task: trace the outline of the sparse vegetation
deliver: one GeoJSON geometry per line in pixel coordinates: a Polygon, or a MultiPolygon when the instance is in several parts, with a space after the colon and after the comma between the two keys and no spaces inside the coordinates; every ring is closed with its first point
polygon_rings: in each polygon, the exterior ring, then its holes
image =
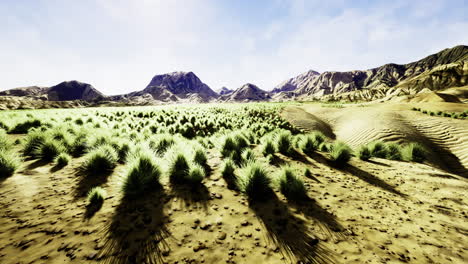
{"type": "Polygon", "coordinates": [[[370,143],[369,142],[368,147],[369,149],[372,157],[382,158],[386,158],[388,154],[388,151],[387,146],[384,142],[380,141],[374,141],[370,143]]]}
{"type": "Polygon", "coordinates": [[[57,168],[62,168],[68,165],[71,159],[70,155],[69,155],[66,153],[61,153],[55,157],[54,162],[54,166],[57,168]]]}
{"type": "Polygon", "coordinates": [[[417,143],[409,143],[402,148],[402,157],[404,160],[418,162],[422,162],[426,160],[427,152],[427,151],[421,144],[417,143]]]}
{"type": "Polygon", "coordinates": [[[468,111],[466,110],[462,112],[451,112],[437,111],[433,112],[435,111],[424,110],[420,108],[416,108],[414,107],[410,110],[417,111],[418,111],[424,114],[429,114],[427,115],[433,116],[450,117],[456,119],[467,119],[468,117],[468,111]]]}
{"type": "Polygon", "coordinates": [[[135,197],[142,196],[149,192],[149,191],[157,189],[160,184],[160,180],[162,173],[160,168],[157,164],[156,160],[155,155],[151,150],[142,148],[138,152],[134,153],[127,165],[127,172],[122,185],[122,191],[126,197],[135,197]]]}
{"type": "Polygon", "coordinates": [[[349,146],[342,142],[338,141],[338,142],[333,143],[329,152],[330,154],[331,159],[337,166],[341,166],[347,163],[351,158],[353,154],[351,149],[349,146]]]}
{"type": "Polygon", "coordinates": [[[371,156],[371,151],[370,151],[368,146],[367,145],[363,145],[361,146],[360,146],[357,153],[358,153],[359,160],[360,159],[364,161],[366,161],[370,159],[372,155],[371,156]]]}
{"type": "Polygon", "coordinates": [[[102,145],[92,150],[86,155],[85,160],[81,166],[81,171],[89,175],[102,174],[108,173],[114,169],[118,160],[118,156],[114,148],[108,145],[102,145]]]}
{"type": "Polygon", "coordinates": [[[15,153],[9,150],[4,149],[0,149],[0,179],[8,177],[12,175],[19,168],[21,160],[20,159],[15,153]]]}
{"type": "Polygon", "coordinates": [[[243,172],[239,180],[238,185],[241,191],[247,195],[249,199],[255,201],[267,199],[272,190],[270,185],[272,180],[269,178],[265,169],[262,165],[256,162],[250,162],[243,167],[243,172]]]}
{"type": "Polygon", "coordinates": [[[283,167],[280,175],[278,178],[278,182],[279,188],[282,194],[286,197],[291,200],[297,201],[305,199],[307,197],[307,193],[305,188],[304,183],[300,177],[295,175],[292,169],[288,167],[283,167]]]}
{"type": "Polygon", "coordinates": [[[106,197],[106,192],[103,188],[99,187],[94,187],[88,192],[87,197],[88,203],[93,206],[101,206],[104,201],[106,197]]]}

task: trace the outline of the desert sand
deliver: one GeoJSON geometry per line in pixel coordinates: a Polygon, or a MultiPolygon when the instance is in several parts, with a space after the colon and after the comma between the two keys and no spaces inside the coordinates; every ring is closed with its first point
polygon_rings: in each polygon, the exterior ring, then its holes
{"type": "MultiPolygon", "coordinates": [[[[218,150],[212,149],[208,154],[211,173],[197,192],[165,187],[155,196],[122,204],[119,189],[124,167],[119,165],[103,185],[108,194],[102,208],[96,212],[88,208],[84,190],[91,184],[75,176],[82,158],[72,159],[70,166],[55,172],[51,165],[28,160],[21,170],[0,182],[0,263],[262,263],[297,263],[298,259],[317,263],[466,263],[468,259],[468,180],[468,121],[426,115],[409,109],[415,106],[427,109],[454,111],[466,110],[466,105],[453,103],[389,104],[346,105],[342,108],[323,107],[319,104],[305,104],[286,107],[282,115],[292,123],[305,130],[319,130],[329,137],[345,141],[354,147],[375,139],[390,140],[398,142],[418,141],[430,150],[429,160],[423,164],[373,158],[368,162],[353,158],[348,165],[338,169],[331,166],[323,153],[318,152],[310,157],[304,155],[293,159],[278,154],[279,159],[301,168],[308,167],[312,172],[312,177],[304,179],[310,200],[299,204],[288,201],[277,191],[271,200],[261,204],[250,204],[242,194],[228,188],[220,173],[221,158],[218,150]]],[[[277,170],[270,168],[270,172],[273,176],[277,170]]]]}

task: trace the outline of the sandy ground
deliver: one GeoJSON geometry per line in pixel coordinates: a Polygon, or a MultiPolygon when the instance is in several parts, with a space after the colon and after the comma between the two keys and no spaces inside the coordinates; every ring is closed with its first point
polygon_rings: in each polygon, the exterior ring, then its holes
{"type": "MultiPolygon", "coordinates": [[[[337,170],[330,166],[322,152],[309,157],[303,156],[291,159],[278,154],[278,158],[299,168],[309,167],[314,176],[304,179],[310,199],[302,204],[291,203],[278,193],[269,201],[261,204],[251,204],[234,190],[229,190],[219,173],[221,160],[218,152],[213,150],[209,154],[212,173],[197,190],[173,189],[165,184],[164,189],[134,202],[121,200],[119,189],[124,166],[117,167],[107,181],[86,181],[75,175],[82,159],[73,159],[70,165],[59,171],[51,171],[51,165],[28,160],[20,171],[0,183],[0,263],[278,263],[297,263],[298,258],[313,263],[466,263],[468,259],[468,234],[467,208],[468,181],[461,173],[456,173],[450,162],[444,166],[443,161],[422,164],[374,159],[367,163],[353,158],[349,165],[337,170]],[[102,208],[95,213],[87,208],[83,190],[99,183],[109,194],[102,208]]],[[[356,145],[371,138],[403,139],[407,133],[419,133],[436,146],[452,152],[462,166],[466,166],[466,121],[428,116],[407,110],[405,105],[363,107],[335,109],[307,105],[299,109],[292,108],[283,113],[299,125],[310,129],[317,125],[311,116],[322,116],[320,126],[336,137],[356,145]],[[386,114],[410,128],[398,134],[399,128],[392,124],[385,125],[386,114]],[[439,126],[451,136],[430,132],[430,128],[439,126]],[[372,118],[367,127],[360,118],[372,118]],[[353,125],[347,124],[345,116],[349,117],[353,125]],[[395,113],[390,114],[386,107],[395,113]]],[[[270,166],[269,170],[273,178],[278,169],[270,166]]]]}

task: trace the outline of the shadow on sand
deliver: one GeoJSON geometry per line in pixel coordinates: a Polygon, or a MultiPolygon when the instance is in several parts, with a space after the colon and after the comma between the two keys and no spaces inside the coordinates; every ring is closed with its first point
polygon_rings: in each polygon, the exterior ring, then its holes
{"type": "Polygon", "coordinates": [[[334,239],[336,238],[341,239],[346,239],[347,235],[348,237],[352,233],[339,223],[335,215],[331,214],[325,209],[320,206],[314,199],[308,197],[302,201],[289,201],[288,204],[306,217],[306,218],[315,220],[318,224],[321,230],[328,236],[334,239]]]}
{"type": "Polygon", "coordinates": [[[78,178],[78,182],[75,190],[74,191],[74,195],[75,199],[86,196],[90,189],[94,187],[100,186],[108,181],[108,177],[112,174],[113,171],[103,172],[105,173],[93,174],[89,174],[84,172],[79,169],[77,171],[78,178]]]}
{"type": "Polygon", "coordinates": [[[189,185],[185,184],[172,184],[172,195],[176,197],[181,199],[181,204],[183,208],[188,208],[195,204],[200,205],[203,210],[208,211],[208,202],[211,198],[210,193],[207,188],[204,184],[200,183],[200,184],[189,185]]]}
{"type": "Polygon", "coordinates": [[[170,234],[165,224],[165,218],[163,210],[164,204],[168,202],[169,198],[165,195],[164,191],[161,187],[156,190],[144,196],[133,199],[123,197],[121,202],[117,208],[109,224],[104,230],[102,246],[97,256],[97,260],[101,263],[123,264],[140,263],[153,264],[164,263],[163,256],[171,251],[165,240],[170,234]]]}
{"type": "Polygon", "coordinates": [[[316,264],[335,263],[332,252],[323,246],[319,240],[314,235],[310,233],[309,228],[304,221],[292,215],[287,205],[279,200],[277,196],[272,192],[266,200],[259,202],[250,201],[249,204],[251,208],[255,213],[257,217],[268,233],[269,240],[279,247],[282,253],[291,263],[297,263],[293,260],[297,258],[298,263],[312,263],[316,264]]]}
{"type": "Polygon", "coordinates": [[[338,166],[318,153],[311,153],[310,157],[318,162],[346,173],[353,175],[370,184],[374,186],[403,197],[406,197],[406,194],[404,194],[399,191],[393,186],[389,184],[377,177],[365,171],[350,164],[345,164],[341,166],[338,166]]]}

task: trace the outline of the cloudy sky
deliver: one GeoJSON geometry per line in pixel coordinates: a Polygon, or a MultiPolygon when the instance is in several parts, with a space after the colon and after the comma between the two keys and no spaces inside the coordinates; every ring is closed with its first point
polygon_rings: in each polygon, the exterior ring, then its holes
{"type": "Polygon", "coordinates": [[[143,89],[154,75],[175,71],[192,71],[214,90],[222,87],[237,88],[248,81],[268,90],[284,80],[311,69],[321,72],[333,70],[341,71],[372,68],[389,62],[404,63],[414,61],[443,49],[461,44],[468,45],[468,0],[400,0],[382,1],[318,0],[85,0],[0,0],[0,90],[31,85],[50,86],[65,80],[78,80],[89,83],[106,94],[117,94],[143,89]]]}

